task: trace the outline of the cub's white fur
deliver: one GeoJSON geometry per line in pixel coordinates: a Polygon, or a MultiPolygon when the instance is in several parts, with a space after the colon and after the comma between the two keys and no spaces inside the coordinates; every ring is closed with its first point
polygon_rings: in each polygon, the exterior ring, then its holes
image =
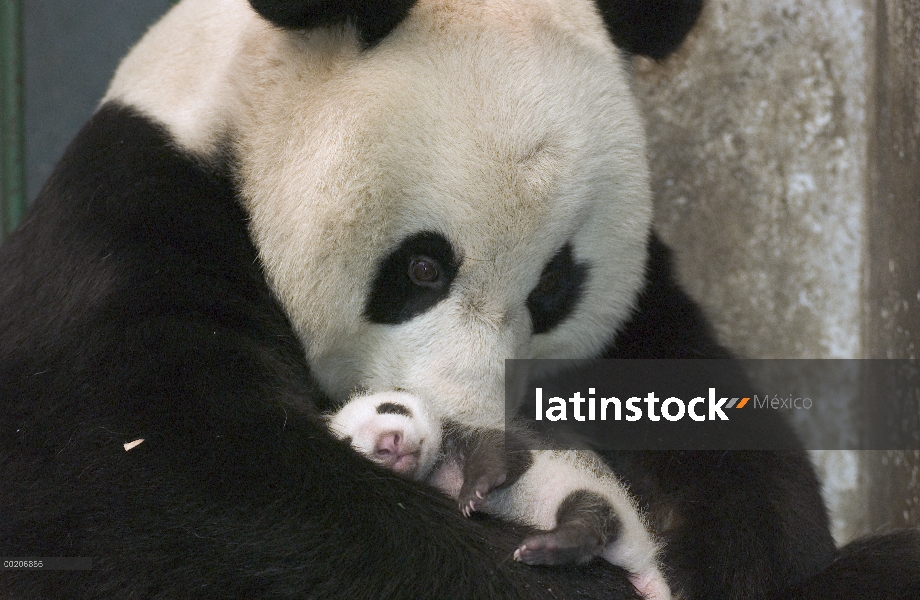
{"type": "Polygon", "coordinates": [[[658,564],[659,546],[649,531],[634,502],[620,482],[604,463],[591,452],[570,450],[533,451],[534,463],[514,485],[504,489],[497,489],[490,494],[486,509],[491,514],[515,521],[527,523],[539,529],[548,530],[555,527],[557,510],[564,499],[570,494],[579,490],[594,492],[607,500],[620,520],[622,529],[616,540],[607,547],[601,556],[611,563],[625,568],[633,574],[633,583],[648,600],[668,600],[672,595],[658,564]]]}
{"type": "MultiPolygon", "coordinates": [[[[579,490],[594,492],[609,501],[621,524],[620,534],[602,553],[603,558],[628,570],[636,587],[650,600],[668,600],[672,595],[657,562],[659,547],[647,528],[628,492],[608,468],[592,453],[584,451],[533,451],[533,465],[513,484],[492,491],[486,499],[485,512],[547,531],[555,528],[557,511],[565,498],[579,490]]],[[[376,455],[380,439],[399,433],[403,446],[413,452],[417,458],[410,472],[399,472],[418,481],[425,481],[457,499],[463,479],[455,457],[439,456],[442,428],[422,400],[405,392],[382,392],[356,396],[329,417],[329,427],[336,436],[349,439],[352,446],[370,459],[392,467],[376,455]],[[407,408],[411,414],[378,413],[377,408],[384,404],[393,404],[407,408]]]]}

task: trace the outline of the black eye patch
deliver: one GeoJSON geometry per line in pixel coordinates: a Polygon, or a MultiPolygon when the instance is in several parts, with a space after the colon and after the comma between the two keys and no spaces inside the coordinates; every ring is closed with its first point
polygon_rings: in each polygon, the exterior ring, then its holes
{"type": "Polygon", "coordinates": [[[385,402],[376,407],[377,414],[396,414],[412,418],[412,412],[403,405],[391,402],[385,402]]]}
{"type": "Polygon", "coordinates": [[[365,307],[365,316],[372,322],[382,324],[399,324],[425,312],[447,296],[450,286],[459,268],[459,262],[450,243],[442,235],[432,232],[420,232],[402,241],[380,264],[365,307]]]}
{"type": "Polygon", "coordinates": [[[585,283],[588,275],[589,267],[586,263],[576,263],[573,257],[571,245],[566,243],[556,254],[544,268],[537,284],[527,298],[527,304],[531,317],[534,334],[541,334],[551,330],[557,326],[574,311],[583,293],[585,283]]]}

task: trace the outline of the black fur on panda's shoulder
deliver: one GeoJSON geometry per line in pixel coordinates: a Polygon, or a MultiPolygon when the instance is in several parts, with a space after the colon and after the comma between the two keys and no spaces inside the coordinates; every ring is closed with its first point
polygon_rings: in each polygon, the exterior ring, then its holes
{"type": "Polygon", "coordinates": [[[843,548],[833,563],[818,576],[806,582],[799,582],[791,589],[777,595],[774,600],[821,600],[827,598],[855,599],[914,600],[920,597],[920,529],[907,529],[883,535],[854,541],[843,548]]]}
{"type": "MultiPolygon", "coordinates": [[[[832,598],[860,598],[866,600],[902,600],[920,598],[920,531],[911,530],[855,541],[836,551],[818,481],[806,451],[792,449],[781,451],[644,451],[603,451],[599,452],[627,485],[664,541],[663,561],[671,586],[686,598],[735,600],[740,598],[817,600],[832,598]]],[[[654,233],[650,238],[646,283],[633,314],[603,355],[607,359],[732,359],[732,354],[719,344],[700,306],[676,283],[671,252],[654,233]]],[[[794,433],[779,414],[760,414],[748,434],[751,440],[763,435],[775,440],[790,440],[794,433]]],[[[739,368],[720,368],[721,375],[732,380],[729,388],[748,377],[739,368]]]]}
{"type": "Polygon", "coordinates": [[[345,443],[334,441],[312,408],[321,399],[290,324],[266,285],[231,179],[174,150],[164,130],[129,110],[110,105],[102,107],[76,138],[20,228],[0,251],[0,556],[93,558],[89,571],[4,572],[0,580],[4,600],[43,598],[455,598],[638,598],[624,571],[601,562],[578,569],[534,569],[513,562],[510,555],[527,531],[495,520],[464,519],[453,503],[426,487],[402,480],[358,457],[345,443]],[[125,444],[144,440],[127,451],[125,444]]]}
{"type": "Polygon", "coordinates": [[[719,359],[728,358],[732,355],[718,343],[717,339],[700,307],[676,283],[671,250],[654,233],[650,236],[648,261],[646,267],[647,281],[639,297],[632,317],[617,335],[614,341],[604,353],[604,358],[655,359],[692,359],[696,358],[719,359]]]}
{"type": "MultiPolygon", "coordinates": [[[[664,561],[671,584],[688,598],[722,599],[771,597],[791,582],[806,580],[824,570],[836,556],[818,481],[806,453],[800,449],[779,452],[757,451],[601,451],[602,456],[624,481],[665,541],[664,561]]],[[[603,357],[614,359],[732,359],[732,354],[719,344],[701,308],[676,283],[671,252],[654,233],[650,238],[646,285],[639,296],[633,316],[618,333],[603,357]]],[[[785,440],[795,449],[794,434],[780,415],[765,414],[750,425],[749,439],[785,440]]],[[[747,377],[737,363],[719,370],[720,382],[704,376],[710,386],[736,388],[747,377]]]]}

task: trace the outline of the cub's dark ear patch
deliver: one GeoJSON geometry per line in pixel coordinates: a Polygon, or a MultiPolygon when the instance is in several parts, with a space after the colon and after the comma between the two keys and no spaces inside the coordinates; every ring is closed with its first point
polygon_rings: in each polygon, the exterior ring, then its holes
{"type": "Polygon", "coordinates": [[[459,268],[459,262],[450,243],[442,235],[432,232],[420,232],[402,241],[380,264],[365,307],[365,316],[372,322],[382,324],[399,324],[427,311],[448,295],[450,286],[459,268]]]}
{"type": "Polygon", "coordinates": [[[574,311],[583,293],[584,285],[587,279],[589,267],[584,263],[576,263],[573,256],[571,245],[567,244],[556,253],[543,269],[538,282],[527,298],[527,306],[530,313],[534,335],[549,331],[557,326],[574,311]]]}
{"type": "Polygon", "coordinates": [[[416,1],[413,0],[249,0],[253,9],[263,17],[278,26],[290,29],[315,28],[349,21],[353,23],[359,32],[364,43],[368,46],[373,46],[389,34],[405,17],[416,1]]]}
{"type": "Polygon", "coordinates": [[[403,405],[391,402],[384,402],[378,406],[376,410],[377,414],[396,414],[412,418],[412,412],[403,405]]]}
{"type": "Polygon", "coordinates": [[[678,47],[695,23],[702,9],[705,0],[597,0],[597,4],[615,43],[622,49],[630,53],[643,55],[656,59],[664,58],[678,47]]]}

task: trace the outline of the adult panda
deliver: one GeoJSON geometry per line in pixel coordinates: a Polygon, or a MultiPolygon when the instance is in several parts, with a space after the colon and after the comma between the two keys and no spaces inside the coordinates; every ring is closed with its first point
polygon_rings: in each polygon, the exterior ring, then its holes
{"type": "MultiPolygon", "coordinates": [[[[495,424],[503,357],[724,357],[696,308],[672,282],[665,249],[649,234],[651,211],[641,124],[616,47],[660,57],[679,42],[700,11],[698,1],[392,0],[381,2],[185,0],[164,17],[123,61],[99,110],[73,142],[24,222],[0,252],[0,552],[6,556],[93,557],[92,570],[2,573],[2,598],[550,598],[637,597],[624,572],[600,562],[581,568],[533,569],[509,560],[523,528],[493,520],[466,520],[443,496],[379,469],[330,437],[317,411],[359,389],[405,389],[448,406],[469,426],[495,424]]],[[[868,556],[892,558],[892,540],[837,559],[814,476],[804,454],[608,454],[668,541],[665,559],[673,588],[688,598],[766,598],[797,582],[801,597],[821,597],[828,582],[846,591],[883,588],[890,582],[838,576],[868,556]]]]}

